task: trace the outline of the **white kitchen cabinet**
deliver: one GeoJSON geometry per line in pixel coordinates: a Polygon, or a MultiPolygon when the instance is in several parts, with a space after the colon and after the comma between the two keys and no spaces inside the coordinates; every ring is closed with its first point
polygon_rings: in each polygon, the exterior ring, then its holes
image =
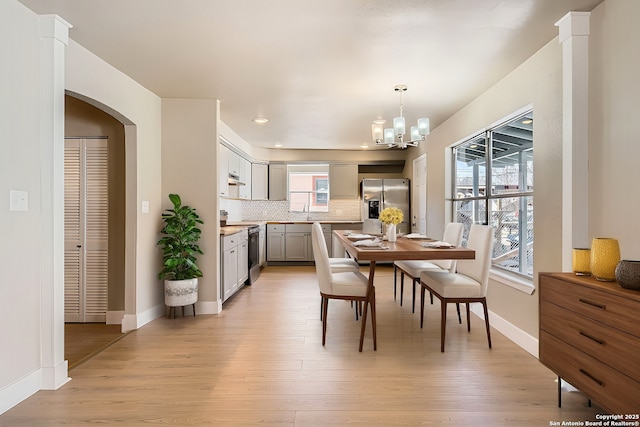
{"type": "Polygon", "coordinates": [[[285,261],[285,224],[267,224],[267,261],[285,261]]]}
{"type": "Polygon", "coordinates": [[[267,200],[268,196],[268,185],[269,181],[268,172],[268,164],[264,163],[252,163],[251,184],[251,200],[267,200]]]}
{"type": "MultiPolygon", "coordinates": [[[[332,238],[331,249],[329,253],[331,257],[339,258],[348,257],[344,247],[338,238],[333,236],[333,233],[331,233],[332,238]]],[[[332,231],[339,230],[349,230],[361,232],[362,230],[362,223],[337,224],[332,224],[332,231]]]]}
{"type": "Polygon", "coordinates": [[[235,152],[231,150],[229,150],[228,165],[228,173],[237,176],[241,175],[240,174],[241,157],[235,152]]]}
{"type": "Polygon", "coordinates": [[[331,224],[321,224],[322,229],[325,241],[327,248],[327,252],[328,254],[332,254],[332,228],[331,224]]]}
{"type": "Polygon", "coordinates": [[[229,197],[229,193],[228,178],[229,171],[228,167],[230,150],[225,146],[219,143],[218,158],[218,169],[219,191],[219,195],[225,197],[229,197]]]}
{"type": "Polygon", "coordinates": [[[269,192],[268,196],[269,200],[287,200],[287,168],[286,164],[269,164],[269,192]]]}
{"type": "Polygon", "coordinates": [[[237,262],[238,280],[238,290],[242,287],[249,278],[248,257],[248,234],[245,232],[238,245],[238,258],[237,262]]]}
{"type": "Polygon", "coordinates": [[[239,185],[239,198],[241,199],[250,200],[252,192],[252,169],[251,162],[241,156],[239,160],[240,165],[239,170],[239,181],[245,185],[239,185]]]}
{"type": "Polygon", "coordinates": [[[331,164],[329,170],[330,195],[330,199],[357,199],[359,196],[358,169],[358,164],[331,164]]]}
{"type": "Polygon", "coordinates": [[[222,258],[221,263],[222,267],[221,274],[221,296],[223,302],[241,289],[248,277],[248,233],[246,229],[240,232],[230,235],[221,236],[221,248],[222,258]]]}
{"type": "Polygon", "coordinates": [[[260,225],[259,230],[259,264],[261,267],[265,265],[267,260],[266,252],[266,226],[264,225],[260,225]]]}

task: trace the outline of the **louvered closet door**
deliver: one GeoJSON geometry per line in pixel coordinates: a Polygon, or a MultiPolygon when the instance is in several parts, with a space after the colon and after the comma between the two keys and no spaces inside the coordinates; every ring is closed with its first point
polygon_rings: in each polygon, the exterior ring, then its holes
{"type": "Polygon", "coordinates": [[[66,139],[65,144],[65,322],[106,322],[108,278],[108,162],[107,139],[66,139]]]}

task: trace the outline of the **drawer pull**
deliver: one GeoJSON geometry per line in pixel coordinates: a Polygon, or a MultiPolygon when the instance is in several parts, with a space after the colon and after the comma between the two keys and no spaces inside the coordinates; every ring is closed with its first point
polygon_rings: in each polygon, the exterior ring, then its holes
{"type": "Polygon", "coordinates": [[[601,345],[605,345],[605,341],[592,336],[582,331],[580,331],[579,334],[601,345]]]}
{"type": "Polygon", "coordinates": [[[600,304],[590,301],[580,298],[579,300],[580,302],[585,304],[590,305],[599,309],[606,309],[606,307],[604,304],[600,304]]]}
{"type": "Polygon", "coordinates": [[[590,374],[586,371],[582,369],[579,370],[579,371],[586,376],[595,382],[599,385],[602,386],[604,385],[603,381],[599,380],[590,374]]]}

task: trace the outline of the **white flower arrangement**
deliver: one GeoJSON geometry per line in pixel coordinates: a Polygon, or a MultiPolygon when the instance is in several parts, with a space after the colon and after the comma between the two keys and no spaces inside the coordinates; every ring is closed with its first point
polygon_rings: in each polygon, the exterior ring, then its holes
{"type": "Polygon", "coordinates": [[[396,224],[394,225],[400,224],[403,220],[403,211],[398,208],[393,207],[389,207],[382,210],[379,217],[380,221],[381,221],[387,224],[396,224]]]}

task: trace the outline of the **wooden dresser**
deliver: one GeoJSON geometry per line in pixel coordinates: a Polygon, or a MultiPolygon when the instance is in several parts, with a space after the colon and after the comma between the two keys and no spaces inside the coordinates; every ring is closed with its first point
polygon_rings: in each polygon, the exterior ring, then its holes
{"type": "Polygon", "coordinates": [[[582,391],[602,408],[612,413],[627,414],[640,412],[640,291],[623,289],[615,282],[601,282],[592,277],[577,276],[572,273],[540,273],[539,278],[540,329],[539,334],[539,360],[564,380],[582,391]]]}

